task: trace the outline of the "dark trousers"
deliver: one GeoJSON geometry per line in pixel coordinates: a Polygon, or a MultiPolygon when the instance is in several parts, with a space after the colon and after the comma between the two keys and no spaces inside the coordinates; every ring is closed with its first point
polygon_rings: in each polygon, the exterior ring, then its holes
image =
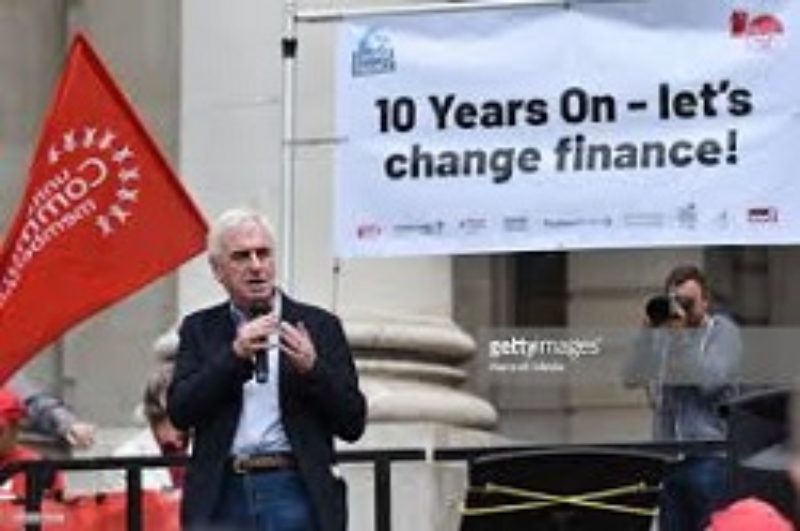
{"type": "Polygon", "coordinates": [[[237,474],[232,471],[226,475],[223,493],[215,512],[213,530],[219,531],[317,531],[315,520],[308,494],[299,473],[294,470],[277,470],[267,472],[244,474],[237,474]]]}
{"type": "Polygon", "coordinates": [[[659,518],[659,531],[703,531],[712,513],[723,505],[727,500],[729,484],[727,465],[723,458],[714,456],[690,457],[679,463],[665,477],[660,497],[659,518]]]}

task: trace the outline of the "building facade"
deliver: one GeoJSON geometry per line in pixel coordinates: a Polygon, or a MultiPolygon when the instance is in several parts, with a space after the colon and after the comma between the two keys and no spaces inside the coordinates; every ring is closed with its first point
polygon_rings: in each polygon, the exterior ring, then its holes
{"type": "MultiPolygon", "coordinates": [[[[287,24],[292,12],[415,5],[419,2],[238,0],[222,3],[211,0],[1,0],[0,5],[0,234],[7,229],[25,183],[25,170],[72,33],[86,32],[208,219],[232,206],[246,205],[263,211],[279,225],[288,201],[295,216],[288,243],[281,228],[280,246],[292,253],[282,274],[291,280],[288,290],[298,297],[335,310],[343,318],[370,402],[370,427],[365,446],[484,444],[508,439],[546,443],[639,440],[649,435],[649,414],[640,396],[610,388],[588,390],[565,382],[542,389],[504,389],[488,370],[486,353],[476,348],[481,332],[494,327],[634,326],[641,321],[643,300],[659,290],[664,274],[677,262],[692,261],[706,267],[717,295],[744,324],[792,325],[799,320],[800,281],[793,277],[800,255],[795,247],[714,248],[524,253],[454,257],[336,260],[332,252],[331,229],[334,138],[333,53],[335,22],[287,24]],[[293,164],[293,192],[288,196],[282,186],[287,163],[293,164]],[[287,55],[285,36],[296,43],[296,54],[287,55]],[[284,139],[288,122],[295,135],[284,139]]],[[[25,370],[58,392],[86,418],[109,430],[129,427],[146,378],[156,362],[152,344],[171,330],[182,314],[221,298],[203,257],[76,327],[25,370]]]]}

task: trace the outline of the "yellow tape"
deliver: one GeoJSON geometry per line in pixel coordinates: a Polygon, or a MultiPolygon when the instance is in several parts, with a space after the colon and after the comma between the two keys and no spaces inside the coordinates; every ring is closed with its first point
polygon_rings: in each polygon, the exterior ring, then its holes
{"type": "Polygon", "coordinates": [[[483,487],[470,487],[469,491],[489,494],[496,493],[536,500],[532,502],[513,504],[508,504],[479,508],[469,508],[462,503],[459,511],[466,516],[478,516],[539,509],[562,504],[646,517],[653,517],[656,513],[656,509],[650,509],[623,505],[604,503],[597,501],[625,495],[652,491],[654,489],[643,482],[635,484],[602,490],[589,492],[578,495],[556,495],[488,483],[483,487]]]}

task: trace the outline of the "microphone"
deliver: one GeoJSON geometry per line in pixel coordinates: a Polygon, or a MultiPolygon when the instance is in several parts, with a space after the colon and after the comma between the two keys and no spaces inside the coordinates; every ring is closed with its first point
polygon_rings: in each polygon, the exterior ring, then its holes
{"type": "MultiPolygon", "coordinates": [[[[256,382],[262,384],[268,382],[269,372],[268,353],[266,348],[260,350],[255,354],[254,373],[256,382]]],[[[251,309],[251,314],[254,319],[270,312],[270,307],[269,302],[257,302],[251,309]]]]}

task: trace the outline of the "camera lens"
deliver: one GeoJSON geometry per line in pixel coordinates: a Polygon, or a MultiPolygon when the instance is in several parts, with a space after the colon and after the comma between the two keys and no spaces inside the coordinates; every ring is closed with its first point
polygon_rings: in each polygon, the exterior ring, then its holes
{"type": "Polygon", "coordinates": [[[660,326],[670,319],[673,314],[672,301],[667,295],[657,295],[650,298],[646,303],[645,310],[650,322],[654,326],[660,326]]]}

